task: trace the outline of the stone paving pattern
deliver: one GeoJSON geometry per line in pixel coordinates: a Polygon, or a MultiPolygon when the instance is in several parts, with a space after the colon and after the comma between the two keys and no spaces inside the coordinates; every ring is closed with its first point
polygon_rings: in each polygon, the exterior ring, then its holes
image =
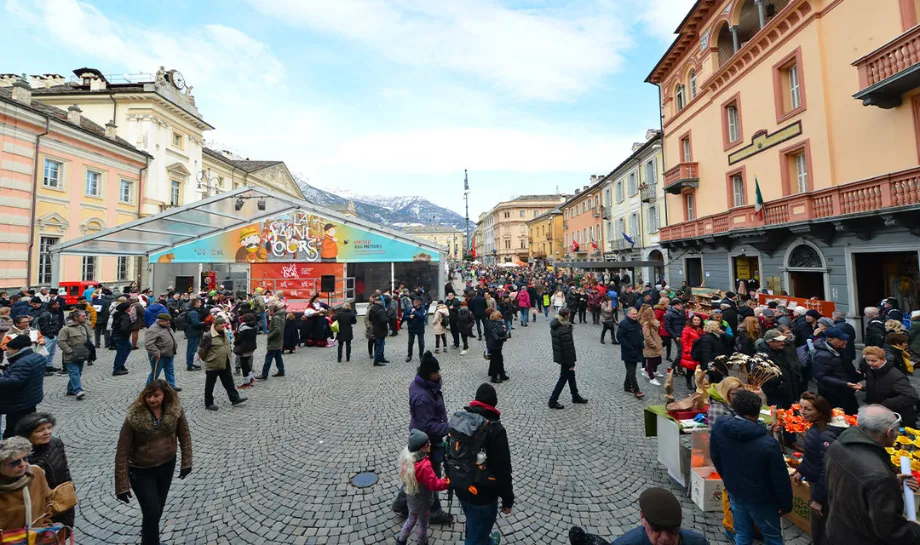
{"type": "MultiPolygon", "coordinates": [[[[335,348],[302,348],[284,357],[288,376],[269,380],[246,392],[249,402],[232,408],[218,382],[215,392],[219,411],[205,411],[203,401],[204,373],[184,370],[184,336],[180,333],[177,379],[193,436],[194,472],[185,480],[174,479],[163,519],[164,544],[392,544],[402,522],[389,508],[398,488],[396,461],[408,433],[408,387],[418,362],[405,363],[407,335],[387,339],[388,367],[372,368],[359,318],[351,363],[337,364],[335,348]],[[348,482],[355,473],[376,470],[381,480],[371,488],[357,490],[348,482]]],[[[644,438],[642,408],[663,401],[662,389],[639,379],[648,396],[640,401],[622,391],[624,369],[616,346],[599,344],[600,325],[576,325],[577,375],[580,392],[591,400],[588,405],[572,405],[567,389],[560,400],[567,407],[560,411],[547,409],[547,400],[558,375],[558,366],[552,362],[548,321],[541,317],[525,329],[517,325],[505,347],[506,367],[512,380],[497,386],[499,405],[511,445],[516,499],[513,515],[498,517],[504,543],[564,544],[571,525],[580,525],[605,537],[616,537],[639,524],[637,497],[648,486],[667,486],[682,498],[686,527],[702,531],[714,545],[728,543],[721,530],[721,513],[703,514],[668,477],[656,458],[656,438],[644,438]]],[[[135,499],[126,506],[112,496],[115,446],[127,407],[141,389],[149,369],[143,348],[131,353],[128,376],[110,376],[114,351],[100,350],[101,360],[84,372],[85,401],[65,396],[65,377],[47,377],[41,410],[52,412],[59,419],[55,431],[65,442],[80,501],[76,526],[79,545],[139,543],[141,514],[135,499]]],[[[487,363],[481,356],[485,344],[474,341],[466,357],[454,349],[439,355],[448,414],[467,404],[486,377],[487,363]]],[[[431,542],[461,545],[464,536],[459,504],[455,500],[452,511],[459,519],[453,527],[432,525],[431,542]]],[[[810,540],[786,521],[787,544],[806,545],[810,540]]],[[[260,365],[266,337],[260,335],[256,363],[260,365]]],[[[433,349],[433,334],[429,325],[425,345],[433,349]]],[[[675,380],[678,395],[684,394],[683,380],[675,380]]]]}

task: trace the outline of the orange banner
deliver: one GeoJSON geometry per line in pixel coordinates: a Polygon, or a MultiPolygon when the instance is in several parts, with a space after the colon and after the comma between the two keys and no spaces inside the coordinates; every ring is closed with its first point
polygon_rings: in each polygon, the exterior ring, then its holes
{"type": "Polygon", "coordinates": [[[830,301],[806,299],[786,296],[780,296],[760,294],[758,300],[760,305],[766,305],[768,301],[776,301],[790,310],[795,307],[800,306],[809,310],[813,309],[816,310],[826,317],[833,318],[833,314],[836,309],[836,304],[830,301]]]}

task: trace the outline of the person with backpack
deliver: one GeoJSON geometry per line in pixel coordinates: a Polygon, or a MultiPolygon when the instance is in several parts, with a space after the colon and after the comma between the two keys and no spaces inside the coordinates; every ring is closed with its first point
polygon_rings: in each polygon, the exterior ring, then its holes
{"type": "Polygon", "coordinates": [[[130,338],[132,330],[132,326],[129,315],[132,305],[128,302],[123,302],[116,306],[115,312],[112,313],[112,339],[116,347],[116,353],[113,366],[113,376],[123,375],[129,373],[125,366],[127,359],[131,351],[131,343],[130,338]]]}
{"type": "Polygon", "coordinates": [[[436,309],[434,313],[434,331],[436,343],[435,354],[440,353],[440,346],[443,342],[444,348],[444,352],[447,353],[448,347],[446,335],[449,330],[450,324],[449,311],[447,306],[444,301],[438,301],[436,309]]]}
{"type": "MultiPolygon", "coordinates": [[[[432,470],[437,477],[441,477],[445,453],[444,437],[448,434],[448,419],[441,389],[442,385],[439,361],[427,350],[422,357],[415,376],[409,388],[410,431],[416,429],[425,433],[431,445],[430,456],[432,470]]],[[[430,522],[436,524],[451,524],[454,517],[442,510],[438,494],[432,494],[430,522]]],[[[405,488],[400,490],[392,507],[393,511],[403,516],[409,515],[405,488]]]]}
{"type": "Polygon", "coordinates": [[[419,545],[427,545],[428,541],[427,534],[431,511],[431,506],[434,492],[447,490],[448,486],[446,479],[438,477],[433,470],[431,461],[428,455],[431,450],[431,443],[426,433],[416,429],[411,429],[406,448],[405,446],[399,460],[399,476],[405,490],[408,509],[408,517],[396,539],[397,545],[406,545],[409,535],[417,524],[416,531],[419,545]]]}
{"type": "Polygon", "coordinates": [[[487,325],[486,334],[487,349],[489,353],[489,366],[488,373],[492,383],[499,383],[510,378],[505,371],[503,353],[503,346],[506,340],[510,335],[507,330],[500,311],[493,311],[487,325]]]}
{"type": "Polygon", "coordinates": [[[146,330],[144,344],[148,354],[151,370],[146,383],[149,384],[154,380],[158,379],[160,371],[163,371],[167,382],[177,393],[183,390],[175,384],[174,359],[177,352],[177,344],[170,325],[171,316],[166,312],[158,314],[156,321],[146,330]]]}
{"type": "Polygon", "coordinates": [[[466,519],[466,545],[497,545],[501,538],[500,533],[492,530],[497,518],[500,498],[502,514],[511,515],[515,497],[513,492],[511,459],[507,433],[500,420],[501,413],[497,408],[497,394],[495,388],[484,382],[476,391],[475,399],[462,411],[455,413],[450,420],[448,439],[449,456],[446,463],[450,487],[455,491],[466,519]]]}

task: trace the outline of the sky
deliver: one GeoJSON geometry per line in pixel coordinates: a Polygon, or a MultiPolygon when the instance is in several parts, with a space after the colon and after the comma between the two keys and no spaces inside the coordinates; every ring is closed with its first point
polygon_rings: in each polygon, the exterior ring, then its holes
{"type": "Polygon", "coordinates": [[[1,0],[5,42],[0,73],[57,73],[69,77],[77,67],[96,67],[105,74],[154,73],[160,65],[180,71],[193,90],[200,113],[217,129],[205,134],[207,142],[253,159],[282,160],[311,184],[326,189],[342,188],[360,194],[399,196],[418,195],[463,214],[463,170],[469,169],[471,220],[500,201],[522,194],[566,192],[589,183],[590,174],[606,174],[628,155],[633,142],[642,141],[648,128],[660,128],[657,88],[643,81],[675,37],[673,33],[694,0],[159,0],[154,3],[117,0],[1,0]]]}

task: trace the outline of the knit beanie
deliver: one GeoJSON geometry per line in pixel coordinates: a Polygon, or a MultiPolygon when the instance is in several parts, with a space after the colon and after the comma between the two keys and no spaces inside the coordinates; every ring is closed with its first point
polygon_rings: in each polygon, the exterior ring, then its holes
{"type": "Polygon", "coordinates": [[[26,348],[31,347],[33,344],[29,335],[17,335],[8,342],[7,347],[14,350],[20,350],[26,348]]]}
{"type": "Polygon", "coordinates": [[[494,387],[487,383],[482,383],[476,391],[475,400],[493,407],[497,407],[497,394],[494,387]]]}
{"type": "Polygon", "coordinates": [[[410,432],[407,445],[410,452],[417,452],[427,444],[429,443],[429,438],[427,434],[417,429],[412,429],[410,432]]]}
{"type": "Polygon", "coordinates": [[[417,370],[417,374],[423,378],[427,379],[432,374],[439,372],[440,368],[438,360],[432,355],[431,351],[426,351],[422,357],[420,364],[417,370]]]}

